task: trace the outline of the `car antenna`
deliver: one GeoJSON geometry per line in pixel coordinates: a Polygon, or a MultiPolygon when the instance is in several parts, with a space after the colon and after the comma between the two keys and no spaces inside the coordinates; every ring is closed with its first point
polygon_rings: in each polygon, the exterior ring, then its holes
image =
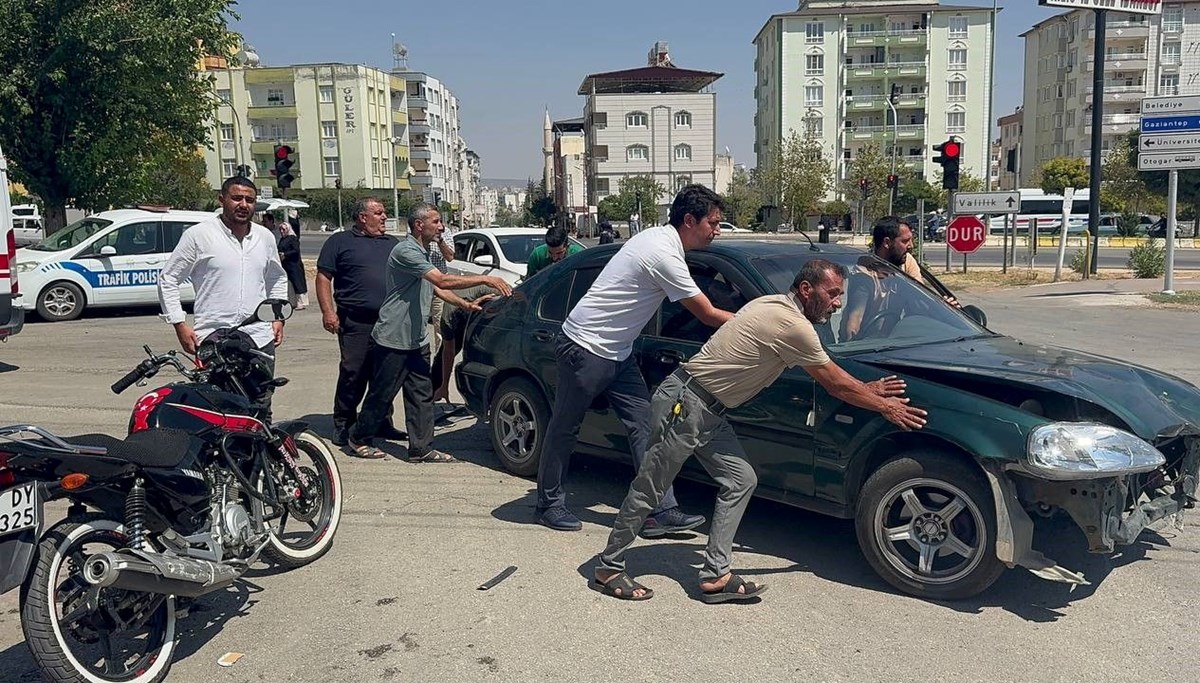
{"type": "Polygon", "coordinates": [[[821,250],[815,246],[815,245],[811,239],[804,231],[798,230],[798,234],[805,237],[809,244],[809,250],[816,252],[821,250]]]}

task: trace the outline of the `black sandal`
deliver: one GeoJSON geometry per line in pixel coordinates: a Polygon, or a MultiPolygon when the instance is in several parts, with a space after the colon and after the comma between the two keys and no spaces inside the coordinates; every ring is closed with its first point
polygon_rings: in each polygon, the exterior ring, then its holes
{"type": "Polygon", "coordinates": [[[591,589],[611,597],[622,600],[631,600],[636,601],[647,600],[653,597],[654,591],[636,582],[625,572],[616,573],[605,582],[595,577],[588,583],[591,589]],[[637,590],[641,590],[645,593],[640,596],[633,594],[637,590]]]}
{"type": "Polygon", "coordinates": [[[746,581],[738,575],[732,575],[723,588],[717,591],[701,591],[700,600],[708,604],[714,604],[735,601],[747,601],[758,597],[767,590],[768,586],[746,581]]]}

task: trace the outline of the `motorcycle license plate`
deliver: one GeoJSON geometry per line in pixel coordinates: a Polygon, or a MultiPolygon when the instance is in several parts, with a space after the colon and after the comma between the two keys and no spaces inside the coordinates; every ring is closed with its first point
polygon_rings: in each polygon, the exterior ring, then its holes
{"type": "Polygon", "coordinates": [[[0,492],[0,535],[4,535],[38,527],[41,515],[41,503],[36,490],[36,482],[31,482],[17,487],[0,492]]]}

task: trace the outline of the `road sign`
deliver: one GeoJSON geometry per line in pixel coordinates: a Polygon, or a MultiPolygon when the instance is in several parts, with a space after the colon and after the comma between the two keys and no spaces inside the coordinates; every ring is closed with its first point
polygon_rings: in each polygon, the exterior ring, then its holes
{"type": "Polygon", "coordinates": [[[1196,152],[1174,152],[1152,153],[1142,152],[1138,154],[1138,171],[1159,170],[1179,170],[1200,168],[1200,151],[1196,152]]]}
{"type": "Polygon", "coordinates": [[[1161,0],[1039,0],[1039,5],[1077,9],[1101,9],[1149,15],[1161,15],[1161,0]]]}
{"type": "Polygon", "coordinates": [[[982,220],[972,215],[955,216],[947,226],[945,235],[948,246],[961,254],[969,254],[974,252],[982,246],[986,238],[987,230],[982,220]]]}
{"type": "Polygon", "coordinates": [[[1150,152],[1185,152],[1200,151],[1200,131],[1195,133],[1151,134],[1141,135],[1139,141],[1139,152],[1143,153],[1150,152]]]}
{"type": "Polygon", "coordinates": [[[263,199],[273,199],[273,187],[265,184],[259,188],[260,198],[263,199]]]}
{"type": "Polygon", "coordinates": [[[1186,114],[1200,112],[1200,95],[1185,95],[1183,96],[1146,97],[1141,100],[1141,113],[1158,115],[1178,113],[1186,114]]]}
{"type": "Polygon", "coordinates": [[[1140,129],[1142,133],[1164,133],[1194,131],[1200,131],[1200,114],[1193,115],[1182,115],[1159,117],[1142,116],[1140,129]]]}
{"type": "Polygon", "coordinates": [[[974,213],[997,214],[1018,213],[1020,209],[1020,196],[1018,190],[1009,192],[959,192],[954,195],[953,213],[957,214],[974,213]]]}

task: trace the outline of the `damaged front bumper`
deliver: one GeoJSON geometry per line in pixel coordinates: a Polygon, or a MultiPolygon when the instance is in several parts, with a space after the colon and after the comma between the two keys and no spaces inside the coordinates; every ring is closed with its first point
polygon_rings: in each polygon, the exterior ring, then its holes
{"type": "Polygon", "coordinates": [[[989,463],[983,466],[993,493],[997,518],[996,557],[1011,567],[1022,566],[1041,578],[1078,585],[1089,584],[1083,575],[1064,568],[1032,548],[1033,522],[1026,510],[1027,506],[1065,510],[1084,533],[1091,553],[1111,553],[1117,545],[1132,544],[1148,525],[1195,506],[1197,481],[1200,476],[1200,436],[1165,440],[1174,452],[1163,468],[1147,475],[1111,477],[1070,481],[1054,481],[1031,477],[1022,472],[1006,469],[1001,463],[989,463]],[[1131,484],[1156,494],[1146,500],[1139,493],[1137,505],[1129,504],[1131,484]]]}

